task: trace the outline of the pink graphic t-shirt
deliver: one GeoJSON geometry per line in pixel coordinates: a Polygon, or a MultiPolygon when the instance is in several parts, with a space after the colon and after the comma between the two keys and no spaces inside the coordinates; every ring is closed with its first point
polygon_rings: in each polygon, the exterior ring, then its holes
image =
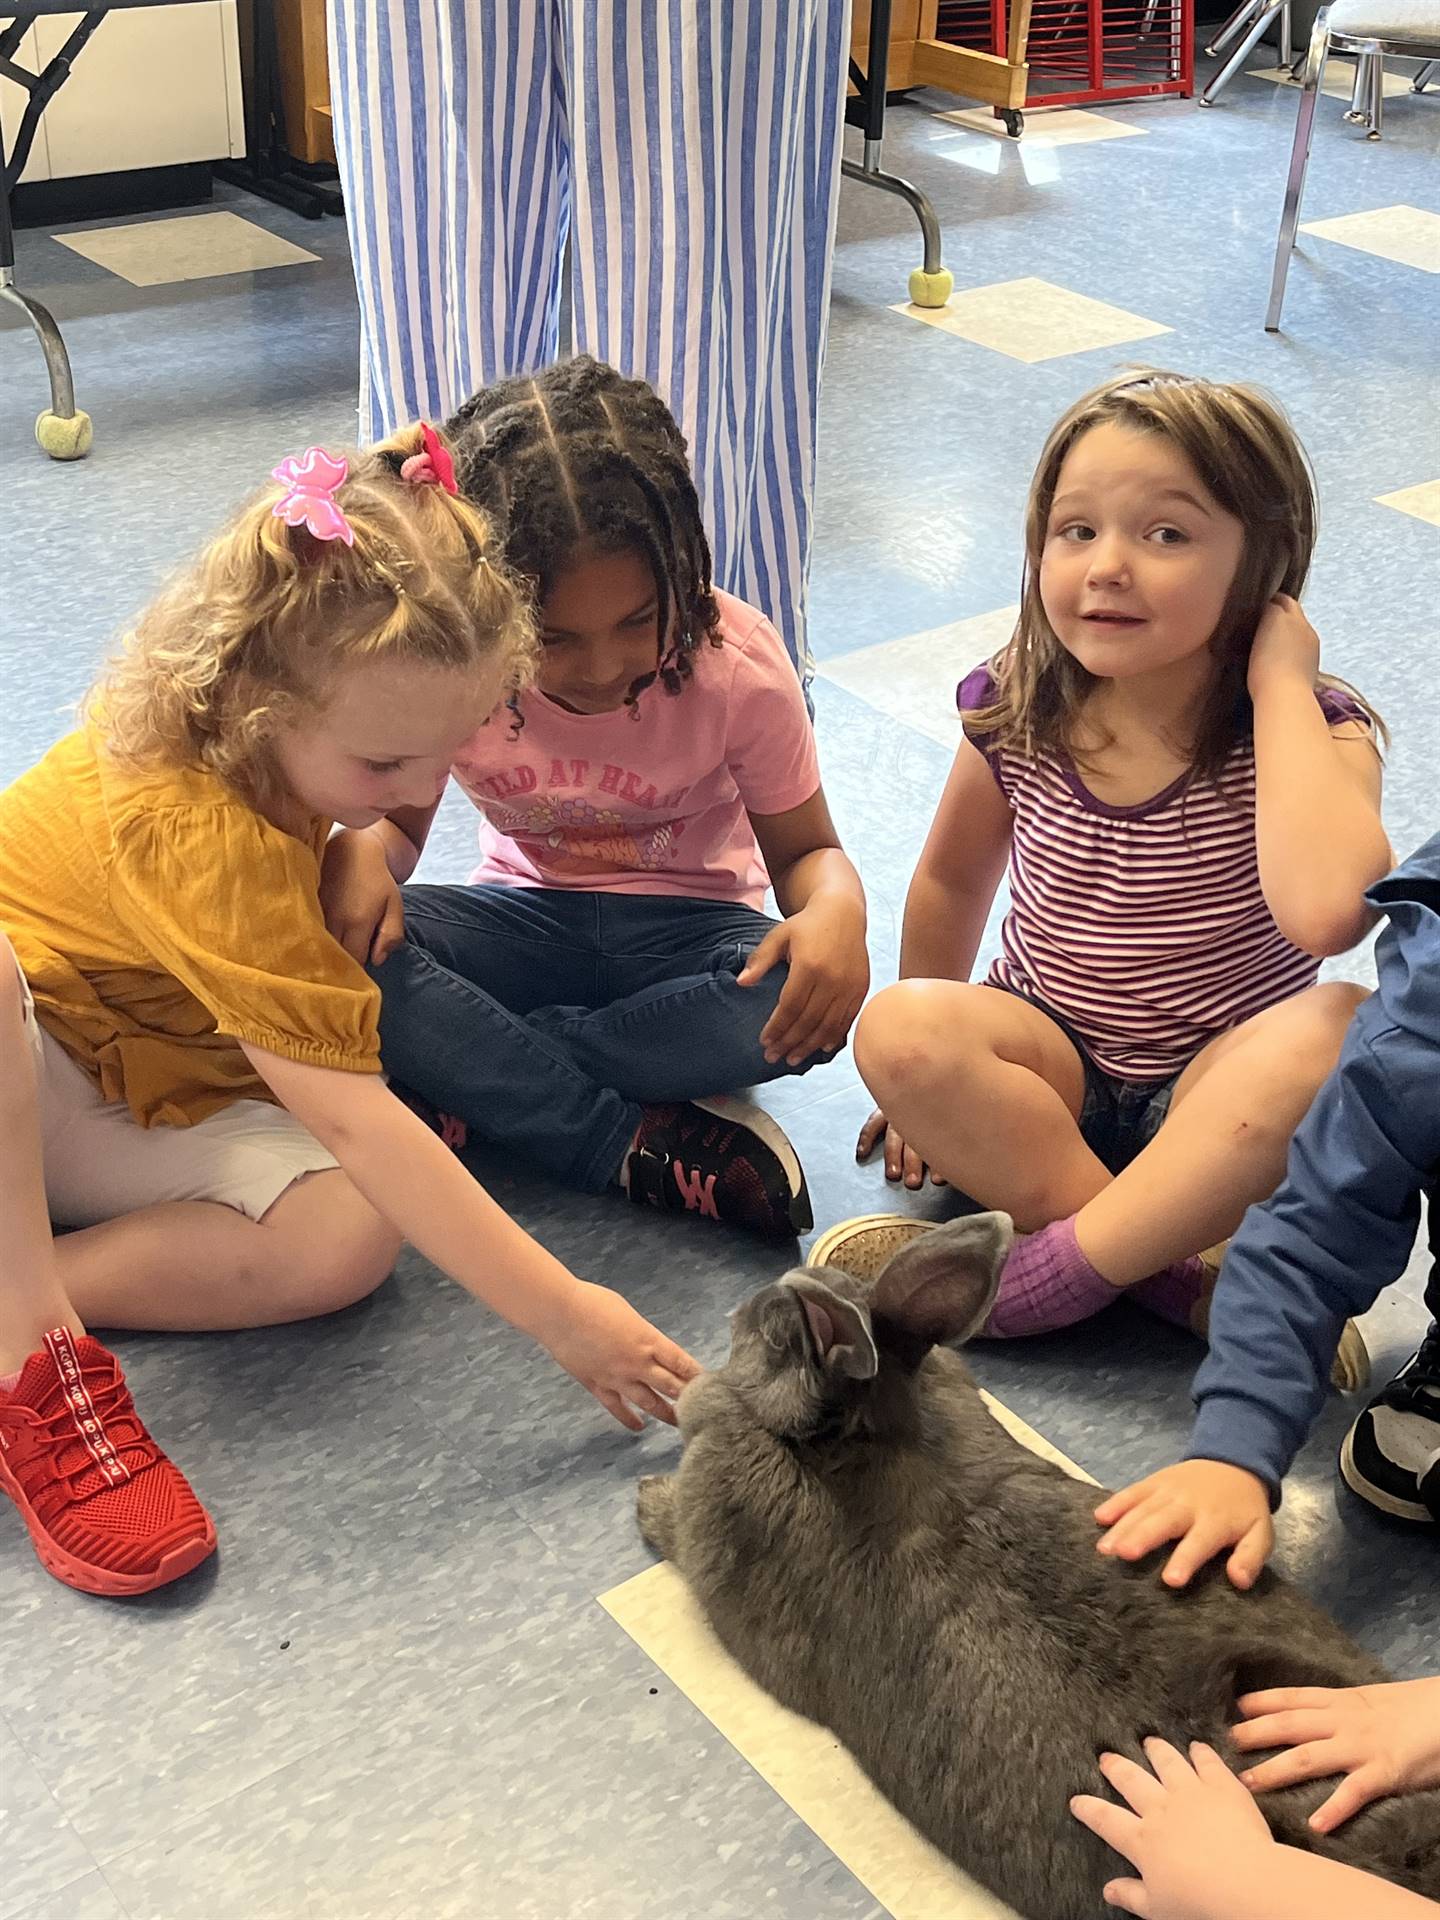
{"type": "Polygon", "coordinates": [[[653,682],[632,706],[600,714],[574,714],[533,689],[520,698],[523,725],[517,734],[508,709],[499,709],[462,749],[453,774],[482,813],[481,860],[472,882],[734,900],[760,908],[769,881],[747,814],[779,814],[808,802],[820,785],[813,733],[798,678],[775,630],[759,611],[719,593],[721,646],[703,642],[692,655],[694,673],[677,696],[653,682]]]}

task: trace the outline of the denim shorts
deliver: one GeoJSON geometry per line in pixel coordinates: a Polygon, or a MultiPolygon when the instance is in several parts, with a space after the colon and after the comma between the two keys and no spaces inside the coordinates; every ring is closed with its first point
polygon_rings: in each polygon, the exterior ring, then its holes
{"type": "Polygon", "coordinates": [[[1082,1037],[1062,1015],[1035,997],[1001,985],[1000,990],[1013,994],[1046,1015],[1064,1034],[1075,1049],[1083,1066],[1084,1092],[1077,1126],[1088,1147],[1112,1174],[1118,1174],[1154,1139],[1168,1114],[1179,1073],[1159,1081],[1137,1081],[1109,1074],[1094,1061],[1082,1037]]]}

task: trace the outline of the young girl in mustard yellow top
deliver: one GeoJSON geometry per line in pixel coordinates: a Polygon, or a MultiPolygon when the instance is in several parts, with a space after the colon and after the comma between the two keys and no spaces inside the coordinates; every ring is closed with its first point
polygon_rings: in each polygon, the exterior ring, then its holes
{"type": "Polygon", "coordinates": [[[90,701],[82,724],[0,797],[0,1486],[17,1503],[45,1567],[79,1589],[113,1595],[145,1591],[190,1570],[214,1549],[214,1528],[194,1494],[139,1421],[115,1359],[85,1325],[183,1331],[258,1326],[332,1311],[370,1293],[389,1273],[402,1236],[542,1345],[627,1426],[668,1409],[695,1364],[610,1290],[582,1283],[510,1221],[430,1131],[379,1077],[378,990],[326,931],[319,901],[319,858],[334,823],[364,828],[397,807],[433,803],[459,746],[530,672],[533,638],[523,597],[489,555],[487,521],[455,494],[448,451],[429,427],[346,460],[315,449],[275,470],[277,480],[144,615],[90,701]],[[50,1220],[78,1230],[53,1241],[50,1220]]]}

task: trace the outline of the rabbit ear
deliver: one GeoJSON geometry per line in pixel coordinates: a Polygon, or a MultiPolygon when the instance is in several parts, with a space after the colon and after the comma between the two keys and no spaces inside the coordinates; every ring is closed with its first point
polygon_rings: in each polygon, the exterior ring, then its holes
{"type": "Polygon", "coordinates": [[[878,1371],[878,1355],[866,1308],[841,1297],[820,1279],[798,1272],[784,1281],[797,1295],[821,1366],[828,1372],[839,1372],[858,1380],[872,1379],[878,1371]]]}
{"type": "Polygon", "coordinates": [[[1013,1236],[1013,1225],[1007,1214],[992,1212],[967,1216],[918,1235],[887,1264],[877,1281],[871,1303],[874,1319],[898,1333],[913,1365],[935,1344],[960,1346],[977,1331],[990,1311],[1013,1236]]]}

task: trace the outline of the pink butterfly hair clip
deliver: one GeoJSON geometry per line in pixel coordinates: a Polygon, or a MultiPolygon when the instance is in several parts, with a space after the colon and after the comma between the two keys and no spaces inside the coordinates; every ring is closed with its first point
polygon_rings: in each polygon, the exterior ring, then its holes
{"type": "Polygon", "coordinates": [[[290,526],[304,525],[315,538],[322,541],[339,540],[352,547],[355,534],[334,496],[348,476],[348,461],[343,457],[332,457],[319,447],[311,447],[301,456],[288,458],[273,470],[272,476],[285,490],[271,511],[290,526]]]}
{"type": "Polygon", "coordinates": [[[452,456],[430,424],[422,423],[421,428],[423,451],[406,458],[400,469],[401,478],[413,485],[437,485],[453,497],[459,493],[452,456]]]}

